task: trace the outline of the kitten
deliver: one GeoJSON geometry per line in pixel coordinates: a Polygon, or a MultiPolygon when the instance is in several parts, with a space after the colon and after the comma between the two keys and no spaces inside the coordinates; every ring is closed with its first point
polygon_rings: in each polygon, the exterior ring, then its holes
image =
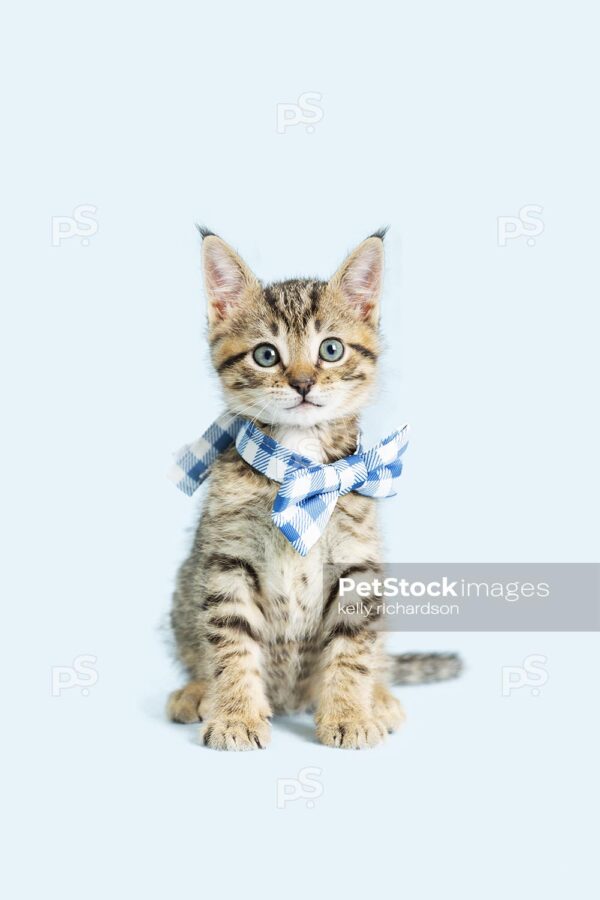
{"type": "MultiPolygon", "coordinates": [[[[298,554],[271,521],[271,509],[279,485],[253,470],[231,446],[214,463],[192,551],[179,572],[171,618],[180,659],[189,673],[190,683],[170,696],[169,716],[179,722],[205,721],[204,744],[215,749],[245,750],[265,747],[270,738],[269,719],[273,713],[315,708],[317,738],[326,745],[348,748],[372,747],[400,726],[403,710],[386,684],[443,679],[457,675],[461,664],[454,655],[420,654],[388,657],[368,618],[353,622],[337,610],[337,580],[323,593],[323,566],[333,564],[346,578],[357,572],[366,579],[379,573],[380,543],[377,527],[377,500],[352,492],[340,497],[324,533],[305,558],[298,554]]],[[[211,355],[230,412],[256,421],[261,429],[286,446],[319,462],[332,462],[356,451],[359,413],[374,388],[378,351],[379,298],[382,284],[384,231],[374,234],[359,245],[329,281],[291,280],[263,286],[231,247],[204,228],[202,250],[211,355]]]]}

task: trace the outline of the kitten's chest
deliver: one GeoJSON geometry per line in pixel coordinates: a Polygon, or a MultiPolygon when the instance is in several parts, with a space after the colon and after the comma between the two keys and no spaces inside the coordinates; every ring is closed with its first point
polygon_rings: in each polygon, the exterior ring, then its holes
{"type": "Polygon", "coordinates": [[[305,557],[297,553],[273,525],[268,530],[265,542],[265,553],[262,563],[264,578],[267,619],[280,636],[284,635],[287,640],[297,640],[314,635],[322,625],[325,601],[331,591],[335,572],[342,568],[364,565],[367,560],[370,564],[379,559],[378,532],[373,500],[354,494],[340,498],[331,518],[319,540],[305,557]]]}
{"type": "Polygon", "coordinates": [[[289,545],[283,543],[281,535],[273,527],[266,542],[263,564],[265,603],[265,615],[270,627],[278,639],[283,637],[287,640],[297,640],[310,637],[316,633],[322,620],[323,602],[323,581],[324,561],[321,547],[315,547],[307,557],[302,557],[289,545]]]}

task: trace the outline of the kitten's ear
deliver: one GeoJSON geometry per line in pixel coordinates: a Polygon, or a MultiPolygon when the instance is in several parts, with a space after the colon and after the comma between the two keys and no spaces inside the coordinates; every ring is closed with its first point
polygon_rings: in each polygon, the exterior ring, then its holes
{"type": "Polygon", "coordinates": [[[224,241],[216,235],[209,233],[203,236],[202,253],[202,261],[205,289],[208,301],[208,318],[210,326],[230,316],[243,300],[248,291],[259,286],[257,279],[236,252],[224,241]]]}
{"type": "Polygon", "coordinates": [[[379,317],[379,300],[383,278],[384,253],[383,248],[383,236],[385,232],[379,232],[363,241],[346,259],[330,281],[331,285],[341,293],[343,297],[359,317],[376,325],[379,317]]]}

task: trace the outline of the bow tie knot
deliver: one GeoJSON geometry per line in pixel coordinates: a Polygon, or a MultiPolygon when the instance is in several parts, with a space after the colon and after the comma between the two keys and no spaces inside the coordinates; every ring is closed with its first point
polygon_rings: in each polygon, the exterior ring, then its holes
{"type": "Polygon", "coordinates": [[[334,494],[341,496],[359,488],[366,482],[368,475],[367,466],[359,454],[328,464],[314,464],[289,471],[286,476],[275,500],[274,511],[281,511],[291,504],[322,494],[334,494]]]}
{"type": "Polygon", "coordinates": [[[339,484],[338,492],[340,496],[362,487],[367,480],[368,476],[368,472],[366,464],[360,454],[347,457],[346,459],[332,463],[331,465],[338,474],[339,484]]]}
{"type": "Polygon", "coordinates": [[[321,494],[328,494],[335,493],[340,497],[361,486],[368,478],[367,468],[360,456],[356,455],[324,465],[314,464],[289,471],[285,478],[277,496],[282,507],[286,505],[284,501],[293,502],[297,499],[304,499],[321,494]]]}

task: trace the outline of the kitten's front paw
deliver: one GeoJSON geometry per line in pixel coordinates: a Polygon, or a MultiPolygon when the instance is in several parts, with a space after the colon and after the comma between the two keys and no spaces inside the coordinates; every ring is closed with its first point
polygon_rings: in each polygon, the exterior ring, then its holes
{"type": "Polygon", "coordinates": [[[352,717],[345,716],[342,720],[334,717],[326,717],[317,720],[317,737],[320,742],[328,746],[349,749],[363,749],[373,747],[380,743],[386,736],[387,730],[381,722],[366,715],[360,714],[352,717]]]}
{"type": "Polygon", "coordinates": [[[213,749],[242,751],[249,750],[264,749],[270,741],[270,727],[267,719],[250,719],[246,720],[222,717],[214,719],[208,723],[203,733],[203,741],[204,745],[213,749]]]}

